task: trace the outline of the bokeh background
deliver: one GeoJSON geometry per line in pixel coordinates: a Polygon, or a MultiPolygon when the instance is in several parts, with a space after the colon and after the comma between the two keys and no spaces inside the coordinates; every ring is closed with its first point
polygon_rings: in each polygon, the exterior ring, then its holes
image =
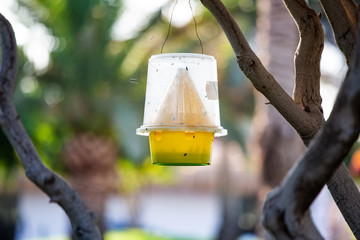
{"type": "MultiPolygon", "coordinates": [[[[68,180],[80,194],[88,206],[96,212],[106,240],[121,239],[181,239],[194,240],[223,239],[260,239],[267,238],[259,224],[262,200],[266,193],[282,176],[277,165],[265,165],[259,146],[272,152],[279,148],[276,142],[266,148],[257,139],[258,129],[273,129],[266,117],[260,114],[253,120],[254,114],[260,110],[256,105],[269,107],[258,99],[250,83],[239,69],[233,52],[225,36],[213,17],[198,1],[140,0],[1,0],[0,11],[13,25],[18,44],[19,70],[14,98],[15,103],[22,120],[45,164],[68,180]],[[228,130],[228,136],[215,139],[212,165],[204,167],[174,167],[152,166],[149,156],[148,138],[135,135],[135,129],[142,125],[146,83],[147,62],[151,55],[159,54],[167,36],[163,53],[182,52],[201,53],[202,49],[196,34],[196,30],[201,40],[204,54],[212,55],[217,59],[218,67],[221,121],[224,128],[228,130]]],[[[16,156],[4,135],[0,132],[0,237],[7,240],[54,239],[71,239],[71,230],[67,218],[58,206],[49,203],[49,199],[27,180],[16,156]]],[[[289,38],[293,41],[290,45],[279,43],[286,48],[273,50],[271,37],[263,33],[269,30],[272,36],[281,36],[277,27],[267,23],[273,21],[264,10],[270,7],[272,0],[223,0],[254,49],[271,68],[271,59],[279,59],[291,65],[280,67],[280,73],[289,72],[288,82],[293,80],[292,58],[298,39],[296,29],[291,25],[282,40],[289,38]],[[289,53],[290,61],[276,55],[282,52],[289,53]]],[[[335,45],[328,25],[323,17],[327,40],[322,61],[322,93],[325,115],[329,114],[338,88],[346,71],[345,61],[335,45]]],[[[324,233],[330,236],[325,239],[351,239],[351,235],[333,203],[329,194],[325,191],[314,209],[314,217],[324,233]]],[[[355,147],[347,161],[355,178],[360,171],[360,155],[355,147]]],[[[317,3],[310,1],[313,7],[320,11],[317,3]]],[[[285,149],[297,159],[286,144],[285,149]]]]}

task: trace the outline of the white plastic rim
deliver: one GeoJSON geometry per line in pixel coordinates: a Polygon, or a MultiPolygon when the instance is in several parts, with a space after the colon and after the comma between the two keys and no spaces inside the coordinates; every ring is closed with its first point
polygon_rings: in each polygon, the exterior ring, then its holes
{"type": "Polygon", "coordinates": [[[142,127],[136,129],[136,134],[139,135],[148,136],[150,132],[157,131],[175,131],[194,132],[214,132],[216,138],[217,137],[225,136],[228,134],[227,130],[221,127],[217,128],[197,127],[180,127],[174,126],[176,127],[168,126],[140,126],[142,127]]]}
{"type": "Polygon", "coordinates": [[[194,58],[193,59],[199,58],[203,60],[205,59],[209,59],[211,61],[216,61],[214,57],[210,55],[203,54],[191,53],[164,53],[162,54],[152,55],[149,60],[153,59],[157,59],[161,58],[165,59],[172,58],[184,57],[188,59],[194,58]]]}
{"type": "Polygon", "coordinates": [[[151,56],[149,60],[148,69],[143,125],[135,131],[139,135],[147,135],[152,131],[191,131],[214,132],[216,136],[222,136],[227,135],[227,131],[220,126],[220,116],[217,72],[216,59],[212,56],[203,54],[185,53],[166,53],[151,56]]]}

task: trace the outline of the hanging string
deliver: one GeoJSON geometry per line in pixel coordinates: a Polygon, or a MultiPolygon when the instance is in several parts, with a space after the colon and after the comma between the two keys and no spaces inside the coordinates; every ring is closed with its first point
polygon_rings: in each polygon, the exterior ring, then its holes
{"type": "Polygon", "coordinates": [[[191,0],[188,1],[189,5],[192,15],[194,23],[196,35],[199,41],[201,47],[202,55],[203,53],[203,47],[202,42],[198,34],[197,25],[197,23],[194,15],[193,10],[191,3],[191,0]]]}
{"type": "MultiPolygon", "coordinates": [[[[176,0],[172,9],[169,22],[167,34],[161,48],[161,54],[163,53],[163,49],[169,37],[170,33],[172,20],[174,11],[176,6],[178,2],[178,0],[176,0]]],[[[197,23],[194,15],[193,10],[191,3],[191,0],[189,0],[188,3],[190,8],[194,23],[196,36],[199,41],[199,42],[201,49],[202,55],[203,53],[203,47],[202,42],[199,36],[197,28],[197,23]]]]}
{"type": "Polygon", "coordinates": [[[178,0],[176,0],[172,10],[171,13],[169,23],[167,34],[165,39],[162,45],[161,50],[161,54],[163,53],[163,49],[165,44],[167,41],[169,37],[171,28],[171,24],[173,16],[174,11],[176,6],[178,2],[178,0]]]}

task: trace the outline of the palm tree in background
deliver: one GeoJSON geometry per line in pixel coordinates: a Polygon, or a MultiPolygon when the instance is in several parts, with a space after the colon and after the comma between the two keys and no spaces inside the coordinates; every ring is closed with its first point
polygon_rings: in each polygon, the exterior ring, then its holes
{"type": "MultiPolygon", "coordinates": [[[[265,194],[271,189],[279,185],[288,171],[294,163],[302,154],[305,148],[299,136],[289,123],[280,115],[276,109],[269,104],[266,104],[267,100],[263,95],[255,92],[256,100],[256,107],[252,130],[253,133],[251,146],[254,160],[259,162],[263,190],[259,192],[264,196],[259,196],[261,206],[265,198],[265,194]]],[[[278,82],[291,97],[294,85],[294,68],[293,61],[294,55],[299,38],[295,24],[290,15],[281,1],[269,0],[259,0],[257,3],[258,13],[256,38],[261,60],[269,71],[278,81],[278,82]]]]}

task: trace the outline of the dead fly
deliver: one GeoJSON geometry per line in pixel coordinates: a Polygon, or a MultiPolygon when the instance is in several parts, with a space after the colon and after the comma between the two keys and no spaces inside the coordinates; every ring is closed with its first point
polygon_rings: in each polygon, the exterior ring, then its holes
{"type": "Polygon", "coordinates": [[[135,78],[130,78],[130,83],[133,84],[138,84],[139,80],[135,78]]]}

